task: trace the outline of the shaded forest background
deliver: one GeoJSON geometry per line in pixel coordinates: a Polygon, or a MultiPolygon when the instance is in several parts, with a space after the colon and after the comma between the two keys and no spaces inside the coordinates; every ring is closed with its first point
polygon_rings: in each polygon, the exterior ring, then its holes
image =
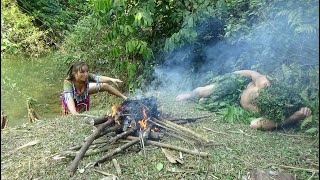
{"type": "Polygon", "coordinates": [[[124,83],[121,90],[129,94],[144,93],[154,89],[176,93],[192,89],[205,83],[213,76],[241,69],[252,69],[268,75],[272,78],[285,82],[289,86],[298,91],[312,109],[313,115],[302,122],[300,128],[312,134],[318,134],[319,113],[319,0],[163,0],[159,1],[149,0],[136,1],[116,0],[2,0],[1,5],[1,57],[10,54],[21,54],[32,57],[42,57],[53,53],[58,66],[64,73],[72,62],[82,60],[87,62],[98,73],[122,79],[124,83]]]}

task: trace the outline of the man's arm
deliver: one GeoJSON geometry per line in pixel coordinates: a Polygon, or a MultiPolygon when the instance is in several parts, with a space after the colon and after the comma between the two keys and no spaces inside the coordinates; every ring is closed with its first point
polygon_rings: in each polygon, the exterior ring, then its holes
{"type": "Polygon", "coordinates": [[[255,71],[251,70],[241,70],[237,71],[234,71],[233,73],[242,75],[253,80],[253,81],[259,77],[259,76],[263,76],[263,75],[255,71]]]}
{"type": "Polygon", "coordinates": [[[233,73],[242,75],[246,77],[251,79],[254,84],[258,87],[262,87],[261,88],[265,87],[269,85],[269,81],[266,76],[261,74],[256,71],[250,70],[240,70],[238,71],[234,71],[233,73]]]}

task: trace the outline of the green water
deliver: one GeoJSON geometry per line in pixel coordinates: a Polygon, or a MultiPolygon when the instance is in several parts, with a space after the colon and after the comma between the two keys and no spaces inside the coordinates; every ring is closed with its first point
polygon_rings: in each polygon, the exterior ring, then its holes
{"type": "Polygon", "coordinates": [[[10,127],[29,122],[28,121],[27,110],[27,99],[32,97],[33,102],[33,106],[32,106],[39,116],[39,118],[49,118],[59,116],[61,108],[60,98],[60,94],[62,90],[63,72],[58,72],[57,63],[52,58],[30,59],[20,56],[13,56],[9,57],[1,57],[1,109],[8,117],[8,124],[10,127]]]}

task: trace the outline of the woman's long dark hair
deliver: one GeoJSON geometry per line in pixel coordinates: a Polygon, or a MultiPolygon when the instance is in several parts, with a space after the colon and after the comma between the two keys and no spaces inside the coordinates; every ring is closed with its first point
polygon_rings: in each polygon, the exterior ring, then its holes
{"type": "Polygon", "coordinates": [[[67,73],[67,74],[66,80],[74,80],[75,76],[74,78],[74,74],[78,72],[82,67],[87,66],[89,68],[87,64],[84,62],[81,61],[77,62],[71,65],[67,73]]]}

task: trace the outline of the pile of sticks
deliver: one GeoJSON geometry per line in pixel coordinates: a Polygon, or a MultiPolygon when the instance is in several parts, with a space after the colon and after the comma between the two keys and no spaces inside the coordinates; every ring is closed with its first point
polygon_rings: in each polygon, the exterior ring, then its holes
{"type": "Polygon", "coordinates": [[[192,144],[201,144],[208,143],[209,140],[189,129],[180,125],[185,123],[192,122],[204,117],[177,119],[169,120],[153,118],[152,117],[147,119],[148,125],[145,130],[139,129],[134,125],[123,132],[121,125],[115,123],[115,119],[109,115],[105,117],[91,119],[89,122],[97,127],[90,136],[86,138],[84,143],[76,146],[70,147],[68,151],[61,152],[60,156],[74,158],[69,167],[68,172],[70,176],[73,176],[77,169],[80,161],[85,156],[93,155],[102,152],[108,152],[98,160],[97,160],[88,164],[86,167],[92,167],[111,159],[115,155],[120,153],[131,146],[139,143],[143,148],[145,144],[150,145],[167,148],[190,154],[204,157],[208,156],[208,153],[191,150],[176,146],[155,141],[155,140],[159,140],[165,135],[174,137],[192,144]],[[130,140],[124,144],[117,146],[116,142],[120,142],[120,139],[130,140]],[[158,132],[151,132],[154,126],[160,127],[158,132]]]}

